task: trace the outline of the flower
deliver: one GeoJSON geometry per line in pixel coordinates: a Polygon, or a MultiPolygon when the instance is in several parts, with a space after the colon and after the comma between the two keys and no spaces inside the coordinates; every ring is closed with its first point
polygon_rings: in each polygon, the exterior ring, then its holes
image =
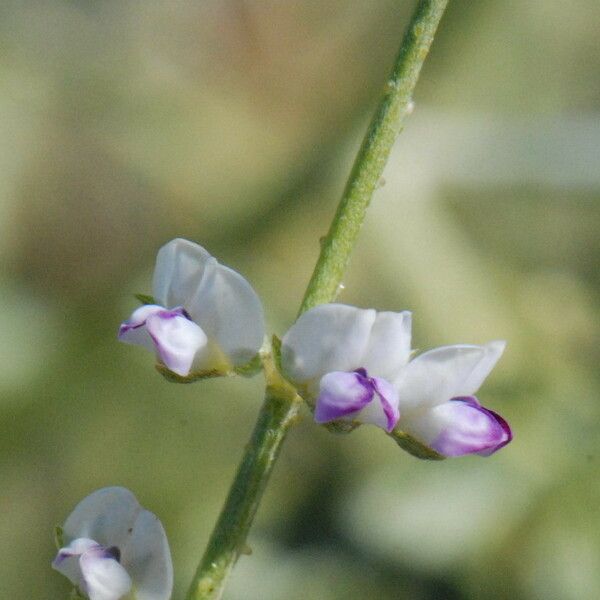
{"type": "Polygon", "coordinates": [[[182,377],[202,373],[226,373],[246,365],[255,358],[263,342],[265,326],[262,307],[259,298],[248,282],[237,272],[220,264],[201,246],[183,239],[174,239],[158,251],[153,283],[154,304],[142,305],[120,327],[118,336],[121,341],[146,347],[155,353],[160,363],[170,371],[182,377]]]}
{"type": "Polygon", "coordinates": [[[509,443],[512,438],[510,427],[502,417],[481,405],[474,395],[502,354],[506,342],[496,341],[482,346],[458,345],[438,348],[422,354],[409,362],[411,337],[411,313],[378,312],[339,304],[324,304],[305,312],[282,338],[281,365],[284,375],[299,387],[309,403],[314,403],[314,415],[317,422],[347,421],[374,424],[393,434],[399,443],[409,451],[428,458],[469,454],[489,455],[509,443]]]}
{"type": "Polygon", "coordinates": [[[505,341],[493,341],[481,346],[475,345],[455,345],[436,348],[420,355],[411,361],[401,372],[393,384],[399,395],[402,414],[399,428],[443,456],[451,457],[474,453],[483,456],[492,454],[510,442],[512,438],[510,426],[500,415],[482,406],[474,395],[500,358],[505,348],[505,341]]]}
{"type": "Polygon", "coordinates": [[[284,374],[294,383],[301,386],[308,400],[316,399],[314,418],[319,424],[339,420],[374,424],[389,432],[394,428],[400,416],[398,394],[392,384],[408,361],[410,354],[411,313],[377,312],[372,309],[361,309],[341,304],[323,304],[303,313],[282,339],[281,352],[281,364],[284,374]]]}
{"type": "Polygon", "coordinates": [[[168,600],[171,595],[173,583],[172,563],[168,544],[163,527],[155,515],[141,507],[133,494],[123,487],[107,487],[94,492],[79,503],[67,519],[62,530],[63,538],[69,541],[68,545],[60,548],[51,566],[67,577],[89,600],[118,600],[126,596],[140,600],[168,600]]]}

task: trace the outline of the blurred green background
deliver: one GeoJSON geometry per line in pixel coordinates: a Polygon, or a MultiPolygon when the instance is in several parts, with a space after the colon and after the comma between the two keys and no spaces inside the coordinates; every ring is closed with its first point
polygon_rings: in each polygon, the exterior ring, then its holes
{"type": "MultiPolygon", "coordinates": [[[[155,371],[146,351],[116,343],[116,327],[136,305],[132,293],[149,292],[156,249],[175,235],[190,238],[245,275],[262,295],[272,332],[282,333],[291,324],[365,126],[384,84],[414,3],[395,0],[299,1],[5,0],[0,8],[0,408],[1,412],[0,507],[0,598],[66,598],[68,582],[50,569],[53,527],[90,491],[106,485],[125,485],[164,522],[171,544],[180,599],[209,535],[261,403],[261,378],[180,385],[167,384],[155,371]]],[[[421,600],[514,599],[583,600],[600,598],[600,382],[598,377],[600,182],[600,8],[596,0],[451,1],[416,93],[416,111],[398,142],[369,213],[340,300],[381,309],[414,311],[414,347],[422,349],[443,344],[507,338],[508,351],[479,395],[484,403],[505,416],[514,427],[515,442],[491,459],[471,457],[430,464],[404,454],[378,430],[366,426],[348,436],[333,436],[306,417],[288,438],[249,540],[254,554],[241,558],[225,597],[229,600],[330,599],[361,598],[421,600]]]]}

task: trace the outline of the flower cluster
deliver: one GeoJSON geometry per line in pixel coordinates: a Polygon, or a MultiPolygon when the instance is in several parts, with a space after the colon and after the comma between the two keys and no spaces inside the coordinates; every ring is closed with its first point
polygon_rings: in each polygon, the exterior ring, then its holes
{"type": "MultiPolygon", "coordinates": [[[[497,340],[483,345],[456,345],[437,348],[414,357],[411,348],[411,312],[381,312],[339,304],[324,304],[303,313],[281,340],[279,363],[282,373],[313,409],[315,422],[349,430],[361,424],[374,424],[399,440],[409,440],[438,458],[472,454],[488,456],[512,441],[511,429],[503,418],[480,404],[475,394],[502,354],[506,343],[497,340]]],[[[218,263],[205,249],[187,240],[174,239],[159,250],[154,274],[152,303],[141,306],[121,325],[118,336],[122,342],[144,346],[155,354],[159,369],[173,379],[187,381],[209,375],[222,375],[250,368],[257,357],[264,341],[265,329],[262,306],[256,292],[240,274],[218,263]]],[[[67,544],[60,548],[52,566],[68,577],[80,593],[92,600],[168,600],[172,587],[172,567],[169,549],[162,525],[153,514],[141,508],[132,493],[120,487],[100,489],[83,500],[68,518],[62,531],[67,544]]]]}
{"type": "Polygon", "coordinates": [[[507,444],[513,438],[508,424],[498,415],[480,405],[475,394],[502,354],[506,343],[497,341],[482,345],[458,345],[442,347],[426,352],[411,360],[411,316],[409,312],[394,313],[360,309],[340,304],[329,304],[316,307],[302,315],[282,339],[281,356],[282,367],[289,380],[302,387],[305,394],[315,405],[315,421],[324,423],[338,420],[374,424],[390,432],[397,426],[420,442],[444,456],[458,456],[472,453],[489,455],[507,444]]]}
{"type": "MultiPolygon", "coordinates": [[[[411,314],[365,310],[340,304],[325,304],[304,313],[282,338],[281,363],[283,374],[296,385],[311,406],[317,423],[375,424],[388,432],[398,429],[443,456],[457,456],[474,453],[484,455],[492,454],[511,440],[512,434],[507,422],[492,411],[483,407],[474,395],[502,354],[505,342],[495,341],[482,346],[458,345],[437,348],[411,359],[411,314]]],[[[158,360],[167,370],[184,377],[204,372],[223,373],[247,363],[258,353],[264,337],[263,311],[258,297],[248,282],[236,272],[219,264],[206,250],[188,240],[175,239],[159,250],[154,277],[154,297],[161,305],[146,305],[139,308],[120,327],[119,340],[144,346],[154,351],[158,360]]]]}

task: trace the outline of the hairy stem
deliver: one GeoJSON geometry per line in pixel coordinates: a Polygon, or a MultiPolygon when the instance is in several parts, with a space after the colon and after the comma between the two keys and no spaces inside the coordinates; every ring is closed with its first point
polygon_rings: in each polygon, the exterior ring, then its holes
{"type": "MultiPolygon", "coordinates": [[[[382,99],[364,139],[329,231],[322,244],[321,252],[300,308],[301,313],[319,304],[334,301],[371,198],[377,186],[394,142],[410,110],[412,96],[421,68],[429,50],[435,32],[448,0],[420,0],[404,38],[382,99]]],[[[301,401],[294,388],[281,377],[269,356],[264,364],[267,383],[266,397],[253,432],[221,513],[187,595],[187,600],[218,600],[222,595],[226,580],[240,554],[245,551],[246,538],[285,436],[295,420],[301,401]]]]}
{"type": "Polygon", "coordinates": [[[276,369],[270,356],[264,359],[264,365],[267,384],[265,399],[252,434],[221,513],[210,539],[209,544],[198,568],[187,596],[189,600],[211,599],[216,600],[221,597],[226,579],[240,554],[247,552],[246,538],[268,480],[287,432],[295,421],[302,401],[294,388],[283,379],[276,369]]]}
{"type": "Polygon", "coordinates": [[[420,0],[407,30],[391,74],[386,84],[384,94],[366,133],[330,228],[322,243],[321,251],[301,305],[300,314],[317,305],[332,301],[336,296],[365,216],[366,210],[379,183],[394,142],[412,108],[412,97],[421,69],[430,47],[439,22],[449,0],[420,0]]]}

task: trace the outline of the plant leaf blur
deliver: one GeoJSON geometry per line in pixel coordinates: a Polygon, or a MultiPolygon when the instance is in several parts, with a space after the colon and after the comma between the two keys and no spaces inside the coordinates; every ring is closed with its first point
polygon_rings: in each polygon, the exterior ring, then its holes
{"type": "MultiPolygon", "coordinates": [[[[0,333],[1,447],[0,598],[65,598],[69,587],[48,567],[54,552],[52,529],[79,499],[102,486],[125,485],[164,523],[173,552],[177,597],[181,597],[214,523],[262,400],[261,377],[206,380],[187,386],[171,385],[155,372],[147,356],[115,341],[119,321],[138,305],[133,294],[148,290],[157,248],[176,235],[194,240],[247,277],[262,298],[271,332],[283,334],[292,322],[365,127],[391,65],[413,4],[394,1],[270,2],[223,0],[170,2],[9,1],[2,7],[0,75],[0,333]]],[[[600,596],[600,434],[600,382],[598,376],[600,217],[600,78],[599,7],[593,2],[508,2],[452,0],[417,88],[415,111],[399,139],[371,207],[339,301],[384,310],[413,310],[415,348],[506,339],[509,343],[504,358],[487,381],[480,400],[507,418],[515,432],[515,442],[490,459],[415,460],[372,427],[337,437],[307,418],[291,433],[249,539],[253,556],[241,558],[225,596],[230,600],[266,600],[312,598],[594,600],[600,596]]]]}

